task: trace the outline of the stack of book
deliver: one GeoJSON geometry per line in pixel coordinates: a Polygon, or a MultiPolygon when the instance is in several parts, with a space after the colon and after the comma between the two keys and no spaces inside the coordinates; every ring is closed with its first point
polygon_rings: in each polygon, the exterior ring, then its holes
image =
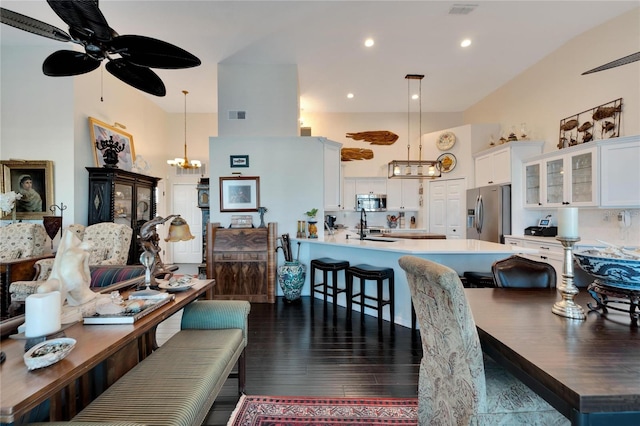
{"type": "Polygon", "coordinates": [[[139,319],[145,316],[169,302],[175,298],[174,294],[164,293],[158,293],[151,296],[141,296],[131,295],[128,300],[140,300],[144,302],[144,304],[139,311],[131,312],[126,311],[121,313],[113,314],[95,314],[95,315],[83,318],[84,324],[133,324],[139,319]]]}

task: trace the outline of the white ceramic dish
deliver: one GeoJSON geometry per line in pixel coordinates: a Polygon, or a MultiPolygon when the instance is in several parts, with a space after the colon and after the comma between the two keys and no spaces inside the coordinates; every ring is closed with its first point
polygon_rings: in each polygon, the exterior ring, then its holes
{"type": "Polygon", "coordinates": [[[158,278],[157,282],[159,288],[165,290],[169,292],[178,292],[185,291],[191,288],[194,284],[193,280],[186,281],[174,280],[159,280],[158,278]]]}
{"type": "Polygon", "coordinates": [[[33,370],[46,367],[55,363],[66,357],[71,351],[75,347],[76,339],[64,337],[45,341],[35,345],[24,354],[24,361],[28,370],[33,370]]]}

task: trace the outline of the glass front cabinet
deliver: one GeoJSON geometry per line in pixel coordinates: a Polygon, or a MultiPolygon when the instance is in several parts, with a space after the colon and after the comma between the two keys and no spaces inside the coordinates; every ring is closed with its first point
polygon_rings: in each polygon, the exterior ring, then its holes
{"type": "Polygon", "coordinates": [[[577,150],[571,153],[562,155],[555,155],[525,163],[525,207],[556,207],[568,205],[579,207],[584,206],[598,206],[598,192],[597,146],[588,148],[577,150]]]}
{"type": "Polygon", "coordinates": [[[128,264],[134,264],[139,263],[139,258],[142,251],[139,239],[139,230],[142,225],[156,215],[156,191],[159,178],[131,172],[119,169],[103,168],[87,168],[89,175],[89,192],[88,225],[104,222],[112,222],[130,226],[133,232],[129,255],[128,264]]]}

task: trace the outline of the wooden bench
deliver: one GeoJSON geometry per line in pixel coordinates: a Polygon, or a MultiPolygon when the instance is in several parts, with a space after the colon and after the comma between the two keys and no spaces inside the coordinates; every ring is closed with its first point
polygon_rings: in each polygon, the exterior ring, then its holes
{"type": "Polygon", "coordinates": [[[245,349],[247,342],[247,319],[250,308],[249,301],[235,301],[203,300],[194,302],[185,307],[182,319],[181,330],[154,352],[122,377],[68,422],[43,423],[42,425],[66,424],[73,425],[84,423],[94,426],[107,425],[200,425],[205,419],[219,392],[237,363],[238,392],[243,394],[245,383],[245,349]]]}

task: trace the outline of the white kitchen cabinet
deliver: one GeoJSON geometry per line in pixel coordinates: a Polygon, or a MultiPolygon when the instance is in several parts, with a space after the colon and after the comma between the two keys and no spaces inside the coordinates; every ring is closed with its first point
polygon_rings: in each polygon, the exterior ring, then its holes
{"type": "Polygon", "coordinates": [[[387,210],[408,211],[418,211],[420,208],[420,196],[419,192],[421,183],[419,179],[396,179],[387,179],[387,210]]]}
{"type": "Polygon", "coordinates": [[[541,153],[544,141],[522,141],[520,142],[513,142],[488,149],[474,154],[474,167],[475,187],[480,187],[498,184],[506,184],[510,183],[519,185],[521,177],[521,167],[523,159],[541,153]]]}
{"type": "Polygon", "coordinates": [[[544,161],[544,176],[545,182],[544,187],[545,195],[542,205],[554,207],[565,205],[578,206],[598,206],[598,193],[597,146],[592,146],[577,152],[551,157],[544,161]]]}
{"type": "Polygon", "coordinates": [[[524,206],[529,208],[538,207],[557,207],[569,205],[577,207],[584,207],[597,206],[599,201],[598,147],[593,143],[586,146],[574,147],[554,153],[549,153],[534,158],[524,164],[524,206]]]}
{"type": "Polygon", "coordinates": [[[640,136],[620,138],[616,142],[608,140],[600,144],[600,205],[604,207],[623,207],[640,208],[640,136]]]}
{"type": "Polygon", "coordinates": [[[378,194],[387,194],[387,177],[345,177],[343,181],[343,191],[342,208],[345,210],[355,211],[356,207],[356,194],[367,194],[371,193],[378,194]]]}
{"type": "Polygon", "coordinates": [[[475,162],[475,176],[476,186],[486,186],[496,184],[508,183],[512,180],[510,179],[511,171],[511,167],[509,155],[510,147],[506,147],[499,150],[495,151],[476,157],[475,162]]]}
{"type": "Polygon", "coordinates": [[[342,200],[341,195],[341,144],[330,141],[325,141],[323,150],[324,156],[324,211],[336,211],[341,209],[342,200]]]}
{"type": "Polygon", "coordinates": [[[542,206],[542,161],[534,161],[536,162],[525,163],[524,166],[525,175],[524,182],[525,187],[524,196],[525,207],[535,207],[542,206]]]}

